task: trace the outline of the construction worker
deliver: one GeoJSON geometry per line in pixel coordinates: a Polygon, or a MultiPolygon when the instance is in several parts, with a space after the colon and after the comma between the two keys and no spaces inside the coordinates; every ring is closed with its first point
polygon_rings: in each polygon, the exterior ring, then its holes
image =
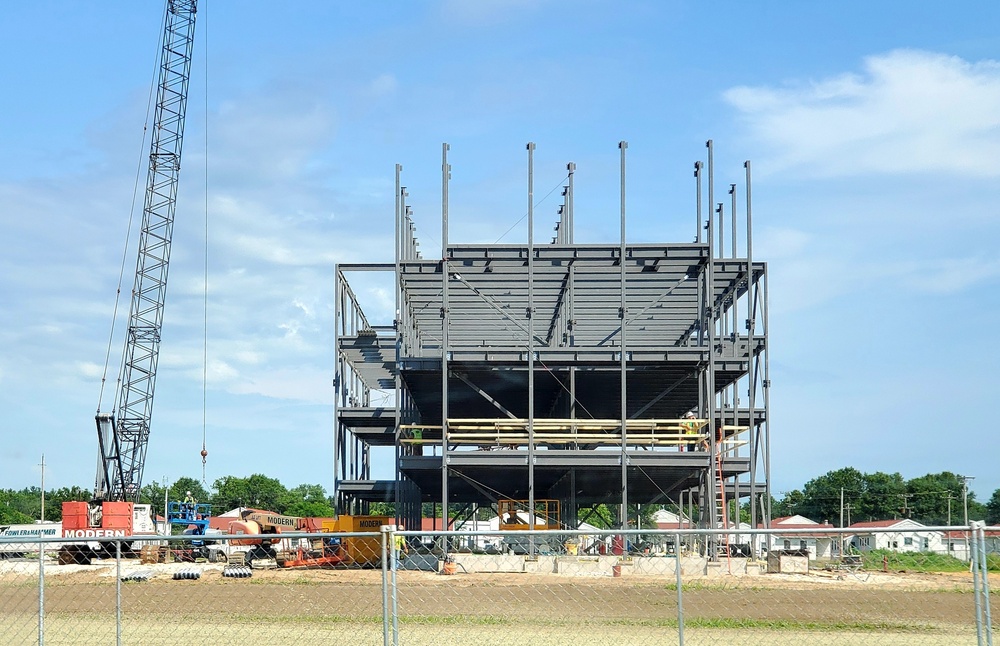
{"type": "Polygon", "coordinates": [[[412,428],[413,448],[413,454],[419,456],[423,455],[422,428],[412,428]]]}
{"type": "Polygon", "coordinates": [[[183,508],[186,516],[189,518],[193,517],[196,503],[191,491],[187,491],[183,503],[183,508]]]}
{"type": "MultiPolygon", "coordinates": [[[[697,435],[699,430],[695,415],[693,411],[688,411],[684,416],[684,420],[680,423],[685,435],[697,435]]],[[[697,447],[697,441],[693,440],[686,443],[687,451],[694,451],[697,447]]]]}
{"type": "MultiPolygon", "coordinates": [[[[393,537],[394,559],[394,563],[399,563],[408,551],[408,546],[406,542],[406,538],[403,536],[395,533],[393,537]]],[[[397,527],[397,531],[403,531],[405,528],[401,522],[397,527]]]]}

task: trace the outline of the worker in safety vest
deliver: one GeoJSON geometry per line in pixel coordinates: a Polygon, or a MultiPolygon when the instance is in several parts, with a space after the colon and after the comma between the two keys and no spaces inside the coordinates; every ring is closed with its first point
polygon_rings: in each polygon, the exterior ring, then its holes
{"type": "MultiPolygon", "coordinates": [[[[689,435],[694,436],[698,434],[698,424],[695,415],[693,411],[688,411],[684,416],[684,421],[681,422],[681,426],[684,430],[685,435],[689,435]]],[[[686,443],[687,451],[693,451],[697,448],[698,443],[696,438],[691,438],[691,441],[686,443]]]]}
{"type": "MultiPolygon", "coordinates": [[[[394,558],[396,563],[400,562],[404,555],[408,553],[408,547],[405,537],[396,533],[393,537],[394,558]]],[[[406,527],[401,523],[397,526],[397,531],[403,531],[406,527]]]]}

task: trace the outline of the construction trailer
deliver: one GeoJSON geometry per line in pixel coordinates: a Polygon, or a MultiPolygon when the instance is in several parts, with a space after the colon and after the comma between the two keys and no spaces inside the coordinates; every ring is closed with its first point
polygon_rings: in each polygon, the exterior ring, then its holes
{"type": "MultiPolygon", "coordinates": [[[[635,528],[640,505],[672,506],[688,517],[697,509],[700,527],[727,529],[739,521],[730,517],[732,500],[749,503],[752,527],[770,518],[766,263],[753,259],[750,161],[744,164],[742,189],[730,183],[726,203],[716,202],[712,141],[707,144],[707,163],[695,162],[695,226],[689,242],[637,243],[626,239],[625,165],[627,145],[622,141],[620,209],[620,239],[597,245],[574,242],[574,163],[568,164],[552,242],[538,244],[534,233],[533,144],[527,145],[527,241],[514,244],[456,244],[449,239],[449,209],[449,146],[442,146],[442,259],[421,255],[401,166],[396,166],[395,257],[392,262],[338,264],[335,273],[336,368],[335,501],[339,513],[365,513],[372,502],[391,501],[406,527],[419,527],[422,505],[432,503],[445,528],[487,506],[495,513],[500,500],[524,500],[532,511],[538,498],[559,500],[562,526],[572,529],[611,508],[610,527],[635,528]],[[367,279],[372,271],[392,275],[396,301],[396,320],[371,320],[351,281],[367,279]],[[390,450],[394,458],[395,479],[372,479],[372,456],[390,450]]],[[[690,214],[643,213],[643,218],[689,220],[690,214]]],[[[702,548],[713,557],[725,552],[710,540],[702,548]]]]}
{"type": "Polygon", "coordinates": [[[381,516],[358,516],[342,515],[337,518],[297,517],[258,511],[249,511],[229,524],[228,534],[240,537],[228,539],[226,557],[231,560],[238,556],[239,561],[247,565],[264,560],[273,560],[275,566],[286,568],[309,567],[371,567],[381,563],[381,526],[392,524],[393,519],[381,516]],[[315,537],[289,539],[282,537],[281,533],[322,534],[315,537]]]}

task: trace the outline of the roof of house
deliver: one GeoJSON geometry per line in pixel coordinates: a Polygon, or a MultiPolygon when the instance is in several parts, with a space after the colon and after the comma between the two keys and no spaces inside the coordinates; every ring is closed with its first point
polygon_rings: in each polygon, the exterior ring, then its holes
{"type": "Polygon", "coordinates": [[[891,519],[887,520],[868,521],[853,523],[850,527],[855,529],[868,528],[876,529],[881,528],[888,528],[904,526],[910,528],[920,528],[925,526],[920,523],[911,519],[891,519]]]}

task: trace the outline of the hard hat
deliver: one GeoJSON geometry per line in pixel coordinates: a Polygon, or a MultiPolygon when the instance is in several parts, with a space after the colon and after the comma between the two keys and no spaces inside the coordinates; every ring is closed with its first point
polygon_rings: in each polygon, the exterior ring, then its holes
{"type": "Polygon", "coordinates": [[[187,490],[186,495],[190,496],[191,494],[192,496],[191,492],[192,491],[188,491],[187,490]]]}
{"type": "Polygon", "coordinates": [[[688,411],[685,415],[686,418],[694,418],[695,416],[695,415],[692,411],[688,411]]]}

